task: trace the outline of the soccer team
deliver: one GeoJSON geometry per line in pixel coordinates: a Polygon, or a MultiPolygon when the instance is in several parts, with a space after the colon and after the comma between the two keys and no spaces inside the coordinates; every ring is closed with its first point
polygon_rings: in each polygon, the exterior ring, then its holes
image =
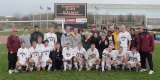
{"type": "Polygon", "coordinates": [[[139,26],[138,28],[139,34],[137,35],[134,28],[126,27],[123,24],[121,27],[122,32],[120,32],[119,28],[112,25],[111,25],[109,30],[108,32],[106,27],[102,27],[102,31],[100,31],[96,30],[96,26],[92,26],[92,30],[84,32],[83,33],[83,29],[73,28],[67,25],[65,31],[62,31],[62,27],[58,26],[57,29],[58,32],[54,33],[54,27],[46,27],[45,30],[46,33],[44,34],[41,33],[38,26],[35,26],[35,32],[33,32],[30,36],[28,33],[28,28],[24,28],[24,34],[19,38],[16,34],[18,29],[14,28],[13,27],[12,34],[8,37],[7,41],[8,55],[8,70],[9,74],[12,74],[12,72],[16,72],[20,71],[24,73],[27,71],[32,72],[34,69],[38,71],[43,70],[52,71],[56,72],[57,68],[58,69],[64,68],[63,71],[66,72],[66,70],[70,70],[73,68],[80,71],[84,69],[85,67],[87,71],[89,71],[93,68],[95,68],[97,72],[101,66],[102,72],[104,72],[106,68],[108,71],[114,68],[117,69],[127,70],[131,71],[133,69],[137,71],[141,68],[140,72],[142,72],[147,71],[146,62],[146,58],[147,58],[150,68],[149,74],[154,74],[153,69],[152,54],[154,50],[154,41],[153,36],[149,33],[147,28],[145,27],[139,26]]]}

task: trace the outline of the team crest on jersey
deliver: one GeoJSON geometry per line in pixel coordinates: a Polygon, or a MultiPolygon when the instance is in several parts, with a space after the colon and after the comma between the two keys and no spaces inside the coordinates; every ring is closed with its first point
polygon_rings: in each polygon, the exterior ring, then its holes
{"type": "Polygon", "coordinates": [[[71,55],[68,53],[66,53],[67,57],[69,57],[71,55]]]}
{"type": "Polygon", "coordinates": [[[122,41],[125,41],[126,37],[124,35],[121,37],[122,41]]]}

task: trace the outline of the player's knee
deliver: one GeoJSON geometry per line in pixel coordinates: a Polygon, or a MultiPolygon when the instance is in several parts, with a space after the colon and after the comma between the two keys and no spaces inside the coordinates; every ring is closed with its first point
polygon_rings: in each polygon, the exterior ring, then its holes
{"type": "Polygon", "coordinates": [[[23,71],[27,71],[26,70],[27,67],[23,65],[22,67],[23,71]]]}
{"type": "Polygon", "coordinates": [[[29,63],[33,63],[33,60],[31,59],[29,59],[29,63]]]}
{"type": "Polygon", "coordinates": [[[16,62],[16,66],[19,66],[20,65],[19,62],[16,62]]]}

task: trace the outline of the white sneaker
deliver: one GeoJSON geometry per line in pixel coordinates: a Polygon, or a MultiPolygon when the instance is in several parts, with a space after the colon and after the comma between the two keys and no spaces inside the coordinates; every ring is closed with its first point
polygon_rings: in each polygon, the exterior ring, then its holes
{"type": "Polygon", "coordinates": [[[11,74],[12,74],[12,70],[9,70],[8,73],[11,74]]]}
{"type": "Polygon", "coordinates": [[[19,71],[16,69],[14,69],[13,72],[17,73],[19,71]]]}
{"type": "Polygon", "coordinates": [[[140,72],[144,72],[148,70],[145,69],[141,69],[140,72]]]}
{"type": "Polygon", "coordinates": [[[149,74],[153,74],[155,72],[151,70],[150,69],[149,74]]]}

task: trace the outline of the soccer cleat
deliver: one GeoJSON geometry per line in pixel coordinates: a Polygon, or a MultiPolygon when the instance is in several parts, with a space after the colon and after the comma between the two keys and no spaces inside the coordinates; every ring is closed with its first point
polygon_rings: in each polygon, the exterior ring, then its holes
{"type": "Polygon", "coordinates": [[[54,72],[56,72],[56,69],[54,69],[54,72]]]}
{"type": "Polygon", "coordinates": [[[13,72],[17,73],[19,71],[16,69],[14,69],[13,72]]]}
{"type": "Polygon", "coordinates": [[[11,74],[12,74],[12,70],[9,70],[8,73],[11,74]]]}
{"type": "Polygon", "coordinates": [[[140,72],[144,72],[148,70],[145,69],[141,69],[140,72]]]}
{"type": "Polygon", "coordinates": [[[149,74],[153,74],[154,72],[155,71],[151,70],[150,69],[149,74]]]}
{"type": "Polygon", "coordinates": [[[77,71],[79,69],[75,67],[74,69],[77,71]]]}
{"type": "Polygon", "coordinates": [[[136,71],[137,73],[138,71],[138,67],[134,67],[134,68],[136,71]]]}

